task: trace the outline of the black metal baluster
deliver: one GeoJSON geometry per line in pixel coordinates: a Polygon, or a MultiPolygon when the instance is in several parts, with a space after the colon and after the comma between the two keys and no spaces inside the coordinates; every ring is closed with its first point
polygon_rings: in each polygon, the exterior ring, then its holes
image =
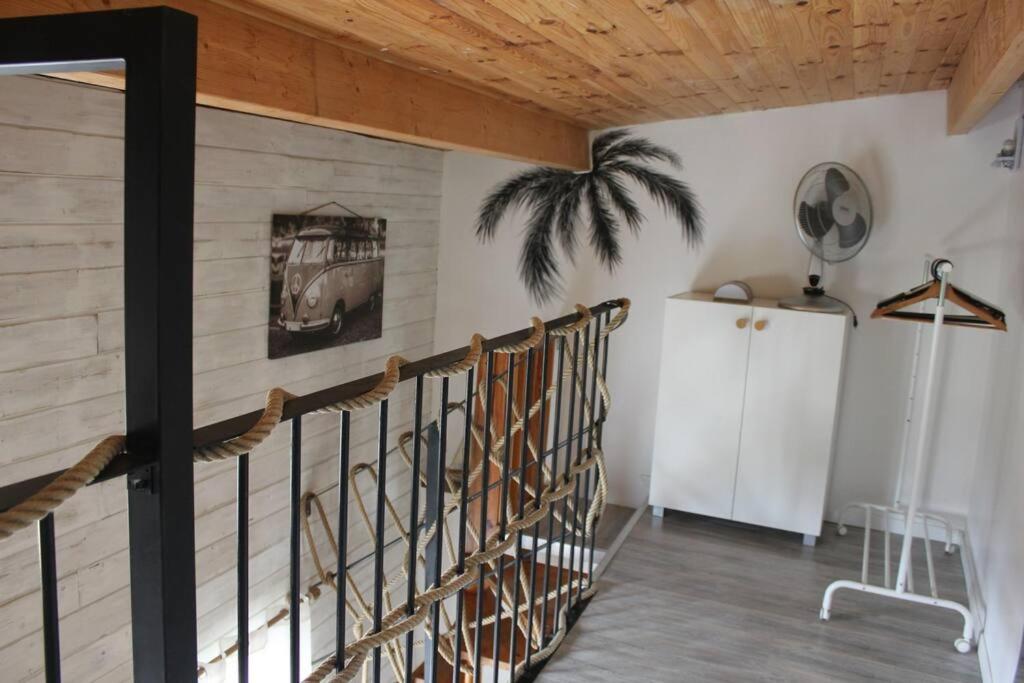
{"type": "MultiPolygon", "coordinates": [[[[542,364],[540,386],[540,407],[538,417],[539,421],[538,450],[534,463],[535,471],[535,481],[534,510],[540,509],[541,504],[541,495],[544,489],[543,472],[543,465],[546,449],[545,434],[546,418],[546,398],[548,383],[548,342],[549,336],[545,335],[542,345],[542,364]]],[[[539,533],[540,525],[539,520],[532,529],[531,572],[530,587],[528,599],[527,618],[528,625],[525,647],[525,667],[529,668],[531,660],[533,625],[535,607],[536,579],[539,552],[540,548],[539,533]]],[[[543,622],[540,630],[543,635],[543,622]]]]}
{"type": "MultiPolygon", "coordinates": [[[[604,409],[604,402],[598,390],[597,383],[598,372],[597,367],[601,357],[601,318],[599,314],[594,323],[594,365],[591,380],[590,396],[591,408],[589,431],[587,435],[587,451],[593,457],[597,431],[600,414],[604,409]]],[[[594,585],[594,550],[597,537],[597,528],[595,520],[595,526],[591,529],[590,542],[590,565],[587,571],[587,587],[589,588],[594,585]]],[[[584,488],[584,507],[590,515],[591,497],[591,470],[587,470],[584,488]]],[[[597,496],[597,471],[596,466],[591,468],[594,472],[594,495],[597,496]]],[[[579,593],[583,594],[583,583],[581,582],[579,593]]]]}
{"type": "MultiPolygon", "coordinates": [[[[418,375],[416,380],[414,406],[413,447],[410,504],[408,565],[407,570],[407,588],[406,613],[410,615],[415,611],[416,583],[417,566],[419,557],[417,550],[419,530],[419,501],[421,458],[422,407],[424,380],[423,375],[418,375]]],[[[414,631],[409,631],[405,638],[405,681],[412,681],[414,631]]]]}
{"type": "MultiPolygon", "coordinates": [[[[565,468],[562,480],[563,484],[569,482],[572,465],[572,452],[574,437],[573,431],[576,390],[576,377],[579,355],[579,331],[574,331],[573,336],[572,365],[572,373],[569,380],[569,404],[568,417],[566,425],[567,438],[565,454],[565,468]]],[[[569,505],[569,498],[567,495],[563,500],[558,559],[557,590],[555,608],[555,621],[556,625],[562,606],[562,579],[565,541],[568,523],[569,505]]],[[[572,566],[570,561],[568,582],[566,588],[566,602],[571,597],[572,575],[572,566]]]]}
{"type": "MultiPolygon", "coordinates": [[[[463,452],[460,491],[457,556],[457,568],[460,575],[464,572],[467,527],[468,521],[468,481],[472,436],[473,403],[475,399],[474,382],[475,369],[471,368],[467,374],[467,387],[465,405],[465,420],[463,440],[463,452]]],[[[464,605],[464,590],[460,590],[456,595],[456,613],[453,672],[452,683],[460,683],[463,641],[462,633],[464,605]]]]}
{"type": "Polygon", "coordinates": [[[49,513],[38,522],[38,541],[43,620],[45,679],[47,683],[59,683],[61,679],[61,670],[59,632],[58,578],[56,567],[55,531],[53,514],[49,513]]]}
{"type": "Polygon", "coordinates": [[[290,661],[290,680],[294,683],[300,681],[300,554],[301,550],[300,531],[301,467],[302,431],[301,415],[292,419],[291,430],[290,497],[290,587],[289,591],[290,661]]]}
{"type": "MultiPolygon", "coordinates": [[[[487,354],[484,403],[483,437],[479,527],[480,540],[478,550],[483,550],[487,536],[487,519],[488,491],[490,484],[490,464],[492,401],[494,351],[487,354]]],[[[479,680],[482,663],[482,632],[484,593],[486,577],[486,567],[480,564],[476,598],[473,668],[474,679],[479,680]]]]}
{"type": "MultiPolygon", "coordinates": [[[[587,426],[587,453],[592,458],[595,441],[595,433],[598,417],[598,409],[602,406],[597,384],[598,373],[597,364],[600,357],[601,331],[601,320],[598,316],[594,321],[594,337],[593,360],[588,362],[591,366],[591,381],[590,402],[591,408],[587,426]]],[[[580,582],[577,593],[577,602],[581,599],[584,588],[582,578],[584,570],[584,550],[589,539],[589,550],[590,554],[587,586],[592,585],[594,542],[596,531],[596,527],[591,530],[590,538],[584,536],[581,542],[580,563],[580,582]]],[[[583,489],[584,499],[583,510],[585,514],[583,518],[584,524],[590,512],[591,498],[591,473],[592,467],[585,472],[583,489]]],[[[597,473],[594,469],[594,483],[597,484],[597,473]]],[[[589,348],[586,355],[590,358],[589,348]]]]}
{"type": "Polygon", "coordinates": [[[237,670],[239,683],[247,683],[249,675],[249,494],[249,454],[238,457],[236,502],[237,544],[236,575],[237,609],[236,613],[237,627],[237,670]]]}
{"type": "MultiPolygon", "coordinates": [[[[600,406],[600,414],[594,425],[596,447],[600,450],[602,446],[603,425],[606,415],[603,400],[600,406]]],[[[601,366],[601,376],[607,383],[608,348],[611,334],[607,332],[603,342],[602,354],[604,355],[600,362],[601,366]]],[[[596,534],[596,529],[591,538],[591,551],[589,580],[592,585],[594,572],[594,553],[596,534]]],[[[609,325],[611,318],[611,313],[610,311],[605,314],[605,326],[609,325]]],[[[595,472],[595,487],[597,484],[597,475],[595,472]]],[[[595,363],[597,360],[597,354],[595,350],[595,363]]]]}
{"type": "MultiPolygon", "coordinates": [[[[387,440],[388,418],[388,400],[386,399],[380,403],[379,412],[376,507],[375,524],[373,613],[373,633],[381,631],[382,619],[385,545],[384,547],[386,482],[387,478],[387,440]]],[[[374,683],[379,683],[381,679],[381,646],[373,649],[372,666],[372,675],[374,683]]]]}
{"type": "MultiPolygon", "coordinates": [[[[519,519],[523,518],[525,509],[526,481],[528,470],[527,464],[529,453],[529,438],[532,383],[532,375],[534,363],[534,349],[528,349],[527,354],[526,374],[523,404],[523,426],[521,435],[519,495],[517,513],[519,519]]],[[[515,679],[516,650],[518,627],[520,592],[520,576],[523,533],[521,529],[517,534],[514,557],[513,585],[510,650],[509,660],[510,664],[510,681],[514,683],[515,679]]]]}
{"type": "MultiPolygon", "coordinates": [[[[564,371],[564,357],[565,337],[560,335],[556,346],[557,360],[555,385],[553,433],[551,453],[551,461],[549,466],[550,476],[550,491],[554,492],[558,487],[559,483],[558,468],[558,454],[560,433],[563,375],[564,371]]],[[[548,518],[548,525],[546,543],[545,571],[543,580],[542,625],[542,642],[537,645],[541,647],[547,646],[547,629],[549,582],[551,563],[552,547],[554,535],[554,511],[558,501],[551,503],[548,518]]],[[[557,611],[554,618],[557,620],[557,611]]]]}
{"type": "MultiPolygon", "coordinates": [[[[516,354],[512,353],[507,355],[506,382],[505,386],[506,398],[503,453],[502,457],[499,511],[499,541],[503,541],[507,528],[507,513],[509,496],[512,442],[512,425],[514,398],[515,362],[516,354]]],[[[502,598],[504,585],[505,553],[497,557],[496,576],[496,595],[492,643],[493,683],[498,682],[500,668],[499,661],[501,636],[502,598]]]]}
{"type": "MultiPolygon", "coordinates": [[[[432,468],[432,476],[435,482],[434,497],[430,506],[434,513],[433,520],[428,516],[428,521],[434,525],[435,531],[427,557],[432,588],[439,585],[442,572],[444,518],[444,502],[446,483],[447,420],[448,412],[449,377],[444,377],[441,384],[440,413],[438,419],[437,460],[436,465],[432,468]]],[[[425,683],[437,683],[438,648],[441,637],[441,601],[436,601],[431,606],[430,620],[433,632],[429,640],[429,652],[425,652],[425,683]]]]}
{"type": "MultiPolygon", "coordinates": [[[[586,385],[588,366],[588,358],[587,351],[589,347],[590,324],[583,328],[583,343],[579,350],[579,358],[582,371],[579,379],[574,375],[573,379],[574,393],[579,393],[580,399],[578,422],[575,437],[577,442],[576,451],[575,465],[579,465],[582,461],[583,455],[583,439],[585,419],[586,385]]],[[[572,585],[572,578],[575,572],[575,561],[576,541],[579,534],[580,510],[580,492],[581,486],[580,475],[573,475],[574,483],[572,532],[570,538],[569,570],[570,580],[567,596],[567,603],[571,610],[574,605],[574,597],[572,585]]],[[[577,589],[582,580],[582,575],[576,575],[577,589]]],[[[581,561],[583,545],[581,540],[580,547],[581,561]]]]}
{"type": "Polygon", "coordinates": [[[338,563],[335,577],[336,595],[335,670],[340,672],[345,663],[345,630],[346,626],[347,572],[348,509],[349,499],[348,476],[349,471],[350,411],[343,411],[341,415],[338,487],[339,502],[338,515],[338,563]]]}

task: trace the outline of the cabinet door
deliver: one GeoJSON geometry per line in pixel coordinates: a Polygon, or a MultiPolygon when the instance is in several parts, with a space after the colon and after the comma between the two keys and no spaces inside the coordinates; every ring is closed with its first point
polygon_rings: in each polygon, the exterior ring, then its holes
{"type": "Polygon", "coordinates": [[[749,360],[733,514],[734,520],[818,536],[820,532],[832,450],[847,321],[845,316],[803,312],[772,308],[755,308],[749,360]]]}
{"type": "Polygon", "coordinates": [[[750,331],[751,306],[672,298],[667,301],[663,338],[654,452],[650,490],[650,504],[701,514],[729,518],[731,512],[750,331]]]}

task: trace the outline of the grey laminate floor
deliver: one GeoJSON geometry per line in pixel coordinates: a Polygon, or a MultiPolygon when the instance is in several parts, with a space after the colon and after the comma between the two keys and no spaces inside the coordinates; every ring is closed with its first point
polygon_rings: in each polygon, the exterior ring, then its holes
{"type": "MultiPolygon", "coordinates": [[[[817,619],[823,590],[832,579],[859,577],[862,533],[852,527],[848,536],[839,538],[830,524],[815,548],[804,547],[797,536],[670,512],[660,521],[647,513],[638,523],[601,580],[601,589],[541,676],[542,683],[578,681],[731,681],[897,681],[901,682],[980,681],[976,654],[958,655],[952,646],[963,625],[956,614],[848,591],[837,592],[830,623],[817,619]]],[[[941,596],[966,601],[959,553],[947,557],[936,543],[935,560],[941,596]]],[[[926,585],[922,544],[916,543],[923,557],[917,562],[919,590],[926,585]]],[[[880,537],[875,569],[881,571],[880,537]]]]}

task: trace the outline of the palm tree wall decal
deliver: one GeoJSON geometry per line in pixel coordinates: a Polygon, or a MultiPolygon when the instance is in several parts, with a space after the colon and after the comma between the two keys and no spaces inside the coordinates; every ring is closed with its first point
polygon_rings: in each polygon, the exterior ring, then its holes
{"type": "Polygon", "coordinates": [[[622,260],[620,238],[622,220],[634,235],[638,236],[644,217],[630,194],[624,181],[633,180],[647,191],[666,212],[681,223],[683,239],[692,247],[701,243],[704,228],[700,207],[688,185],[678,179],[654,169],[642,162],[661,161],[681,169],[681,161],[674,152],[621,129],[600,134],[592,143],[592,169],[585,172],[540,167],[523,171],[497,186],[481,203],[475,233],[483,242],[492,239],[502,218],[508,210],[524,205],[530,211],[519,261],[520,276],[533,298],[543,304],[560,291],[560,279],[555,247],[555,237],[566,255],[573,263],[578,244],[581,209],[585,207],[590,220],[589,243],[610,273],[622,260]]]}

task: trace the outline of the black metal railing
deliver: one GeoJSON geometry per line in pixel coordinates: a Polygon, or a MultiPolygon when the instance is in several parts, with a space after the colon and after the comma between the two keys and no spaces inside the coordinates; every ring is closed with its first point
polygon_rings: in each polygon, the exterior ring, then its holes
{"type": "MultiPolygon", "coordinates": [[[[378,403],[373,551],[353,560],[350,554],[351,412],[342,411],[339,421],[337,532],[335,659],[339,671],[346,660],[346,574],[372,560],[372,630],[380,630],[385,612],[385,556],[389,551],[407,554],[405,605],[411,615],[419,588],[434,586],[448,567],[464,568],[471,535],[475,548],[494,525],[503,536],[512,510],[520,519],[528,509],[541,507],[540,491],[557,489],[590,448],[599,448],[605,414],[599,397],[597,360],[606,369],[609,343],[599,332],[620,302],[610,301],[591,308],[592,322],[567,336],[546,337],[538,347],[519,354],[505,354],[505,368],[496,371],[496,348],[524,340],[532,331],[526,328],[485,342],[481,368],[467,370],[464,401],[449,404],[450,379],[428,380],[426,375],[466,356],[468,346],[403,365],[399,380],[415,383],[412,423],[408,537],[388,540],[387,491],[389,466],[398,449],[389,447],[389,400],[378,403]],[[440,390],[437,418],[424,425],[426,381],[438,381],[440,390]],[[450,421],[455,413],[463,414],[463,442],[456,454],[446,454],[450,421]],[[454,521],[453,556],[444,561],[445,510],[454,521]],[[496,416],[501,415],[502,448],[494,454],[496,416]],[[468,476],[474,465],[480,467],[479,484],[474,490],[468,476]],[[458,486],[446,486],[451,466],[460,473],[458,486]],[[418,550],[422,535],[432,530],[421,559],[418,550]],[[419,498],[425,472],[424,504],[419,498]],[[500,467],[483,456],[490,451],[500,467]],[[498,386],[505,397],[496,405],[498,386]],[[469,512],[478,505],[475,521],[469,512]],[[523,426],[512,431],[518,418],[523,426]]],[[[440,600],[431,606],[427,632],[419,652],[412,631],[404,637],[402,669],[393,676],[402,680],[480,680],[487,666],[495,682],[500,669],[525,664],[524,681],[533,677],[536,652],[549,644],[557,629],[555,616],[566,606],[571,624],[580,608],[594,568],[594,536],[585,537],[581,528],[591,504],[597,479],[587,472],[574,477],[574,493],[553,505],[544,525],[537,521],[528,544],[519,530],[511,557],[500,556],[492,567],[482,567],[471,591],[475,609],[466,615],[467,588],[454,595],[455,615],[449,629],[443,629],[440,600]],[[445,660],[439,656],[441,642],[447,643],[445,660]]],[[[288,592],[290,681],[301,680],[299,605],[309,587],[303,586],[301,526],[305,510],[302,487],[302,418],[328,405],[361,395],[379,382],[379,374],[287,400],[282,411],[291,431],[289,498],[289,573],[288,592]]],[[[249,455],[237,460],[236,523],[237,643],[228,652],[236,657],[239,681],[249,680],[249,455]]],[[[59,680],[59,641],[54,523],[52,513],[38,522],[44,639],[48,680],[59,680]]],[[[261,415],[256,411],[194,430],[193,443],[196,448],[236,438],[261,415]]],[[[23,500],[35,486],[21,482],[0,488],[0,512],[23,500]]],[[[96,481],[119,477],[139,455],[128,452],[118,456],[96,481]]],[[[385,674],[379,646],[370,659],[371,679],[378,682],[385,674]]],[[[547,322],[550,331],[576,323],[580,318],[575,314],[547,322]]],[[[57,473],[31,481],[51,480],[57,473]]]]}

